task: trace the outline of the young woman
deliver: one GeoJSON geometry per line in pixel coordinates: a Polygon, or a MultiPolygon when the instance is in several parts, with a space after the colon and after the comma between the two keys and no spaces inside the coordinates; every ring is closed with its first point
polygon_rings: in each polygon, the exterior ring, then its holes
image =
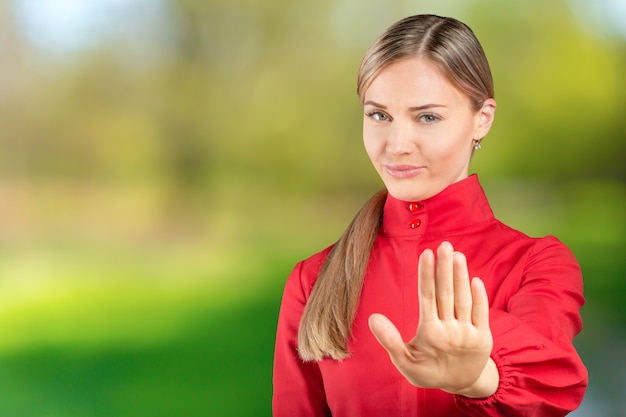
{"type": "Polygon", "coordinates": [[[336,244],[297,265],[286,283],[278,324],[275,353],[273,410],[275,417],[331,416],[335,417],[438,416],[561,416],[578,407],[587,386],[587,372],[571,342],[582,326],[579,312],[584,302],[581,271],[571,252],[554,237],[532,239],[495,219],[476,175],[469,175],[470,158],[492,126],[496,107],[491,74],[485,54],[470,28],[455,19],[419,14],[397,22],[378,38],[363,59],[358,78],[358,93],[364,110],[363,133],[365,149],[385,185],[362,209],[336,244]]]}

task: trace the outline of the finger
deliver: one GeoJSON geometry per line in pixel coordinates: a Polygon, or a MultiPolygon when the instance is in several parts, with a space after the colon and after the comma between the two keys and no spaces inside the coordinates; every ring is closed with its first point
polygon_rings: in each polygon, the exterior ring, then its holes
{"type": "Polygon", "coordinates": [[[438,318],[437,311],[437,307],[435,295],[435,262],[433,250],[427,249],[420,255],[418,266],[418,289],[420,321],[430,321],[438,318]]]}
{"type": "Polygon", "coordinates": [[[472,311],[472,321],[475,326],[480,329],[483,328],[489,328],[489,305],[487,292],[483,282],[480,278],[476,277],[471,280],[471,290],[473,302],[472,311]]]}
{"type": "Polygon", "coordinates": [[[438,315],[441,320],[449,320],[454,319],[454,295],[453,272],[453,246],[448,242],[442,242],[437,251],[436,268],[435,287],[436,299],[438,315]]]}
{"type": "Polygon", "coordinates": [[[454,299],[455,315],[457,320],[468,323],[471,323],[472,319],[472,296],[466,258],[461,252],[454,252],[453,257],[454,290],[454,299]]]}
{"type": "Polygon", "coordinates": [[[378,341],[388,352],[392,358],[399,358],[405,353],[405,345],[399,332],[393,323],[388,318],[381,314],[374,314],[369,317],[369,325],[370,329],[378,341]]]}

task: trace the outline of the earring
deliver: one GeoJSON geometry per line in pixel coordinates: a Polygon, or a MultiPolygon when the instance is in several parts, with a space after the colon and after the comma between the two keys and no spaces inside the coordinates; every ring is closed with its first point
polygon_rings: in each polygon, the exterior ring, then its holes
{"type": "Polygon", "coordinates": [[[481,140],[477,139],[474,139],[473,142],[473,146],[474,150],[478,150],[481,149],[481,140]]]}

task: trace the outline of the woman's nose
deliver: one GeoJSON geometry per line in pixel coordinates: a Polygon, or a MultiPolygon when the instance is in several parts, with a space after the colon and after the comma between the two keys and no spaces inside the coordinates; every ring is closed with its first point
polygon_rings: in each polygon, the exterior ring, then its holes
{"type": "Polygon", "coordinates": [[[415,147],[413,132],[406,126],[398,124],[391,131],[387,141],[387,152],[393,155],[399,155],[411,153],[415,147]]]}

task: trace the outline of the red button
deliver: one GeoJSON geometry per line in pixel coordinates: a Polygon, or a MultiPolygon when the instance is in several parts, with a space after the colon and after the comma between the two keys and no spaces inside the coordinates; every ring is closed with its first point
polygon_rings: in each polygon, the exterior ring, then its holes
{"type": "Polygon", "coordinates": [[[407,207],[410,212],[416,212],[419,210],[420,206],[420,203],[410,202],[407,207]]]}
{"type": "Polygon", "coordinates": [[[409,226],[410,226],[411,229],[414,229],[420,226],[421,225],[421,221],[418,219],[416,219],[412,221],[409,226]]]}

